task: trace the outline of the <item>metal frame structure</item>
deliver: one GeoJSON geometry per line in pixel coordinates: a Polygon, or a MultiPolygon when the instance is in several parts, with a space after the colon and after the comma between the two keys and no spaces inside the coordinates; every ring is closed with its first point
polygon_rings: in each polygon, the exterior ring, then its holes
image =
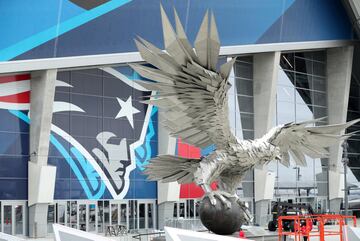
{"type": "Polygon", "coordinates": [[[308,237],[308,241],[310,241],[312,237],[318,237],[320,241],[325,241],[325,237],[334,236],[339,236],[339,241],[345,241],[343,235],[343,228],[346,224],[345,225],[345,220],[352,219],[354,227],[356,227],[356,216],[349,216],[334,214],[324,214],[322,215],[304,215],[286,216],[282,216],[278,218],[278,240],[281,241],[283,237],[289,236],[294,238],[294,241],[299,241],[303,240],[303,237],[308,237]],[[283,221],[286,220],[294,223],[294,230],[290,231],[283,231],[283,221]],[[307,229],[305,233],[301,230],[301,223],[305,222],[307,227],[311,226],[311,223],[316,222],[317,225],[313,229],[309,228],[307,229]],[[329,229],[325,229],[325,223],[332,222],[339,226],[339,230],[329,229]]]}

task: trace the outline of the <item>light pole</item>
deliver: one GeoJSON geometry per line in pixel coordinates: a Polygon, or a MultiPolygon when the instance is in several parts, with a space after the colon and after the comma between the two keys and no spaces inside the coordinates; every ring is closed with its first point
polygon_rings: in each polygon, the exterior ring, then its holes
{"type": "MultiPolygon", "coordinates": [[[[343,149],[343,156],[342,161],[344,169],[344,197],[345,215],[349,214],[348,213],[348,193],[347,176],[347,167],[349,162],[348,155],[348,144],[346,140],[345,140],[342,145],[343,149]]],[[[345,224],[347,224],[347,220],[345,217],[345,224]]]]}

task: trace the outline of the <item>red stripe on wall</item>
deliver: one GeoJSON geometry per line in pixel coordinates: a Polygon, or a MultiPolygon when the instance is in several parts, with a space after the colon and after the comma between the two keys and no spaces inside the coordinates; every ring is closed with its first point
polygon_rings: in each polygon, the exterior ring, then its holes
{"type": "MultiPolygon", "coordinates": [[[[180,188],[180,198],[201,198],[204,194],[204,192],[201,187],[197,186],[194,182],[190,184],[182,184],[180,188]]],[[[179,138],[177,145],[177,151],[179,156],[187,158],[200,158],[201,154],[201,149],[181,142],[179,138]]],[[[216,183],[211,184],[212,189],[216,189],[216,183]]]]}
{"type": "Polygon", "coordinates": [[[24,92],[12,95],[4,96],[0,96],[0,102],[17,103],[30,103],[30,91],[25,91],[27,92],[24,92]]]}
{"type": "Polygon", "coordinates": [[[0,84],[3,83],[5,83],[17,81],[27,80],[31,79],[31,75],[29,74],[20,74],[18,75],[4,76],[0,76],[0,84]]]}

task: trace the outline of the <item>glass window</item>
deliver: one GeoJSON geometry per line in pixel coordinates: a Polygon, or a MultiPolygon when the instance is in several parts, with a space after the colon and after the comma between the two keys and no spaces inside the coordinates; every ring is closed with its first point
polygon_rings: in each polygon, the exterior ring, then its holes
{"type": "MultiPolygon", "coordinates": [[[[278,124],[283,124],[294,121],[299,122],[327,116],[326,76],[325,51],[312,52],[308,52],[302,52],[282,54],[281,58],[277,92],[276,120],[278,124]],[[289,94],[291,90],[294,90],[293,94],[289,94]]],[[[326,206],[322,199],[316,203],[316,197],[324,196],[327,197],[327,187],[328,183],[327,172],[327,159],[313,159],[306,156],[307,167],[292,166],[288,168],[279,163],[273,163],[269,169],[277,173],[276,180],[276,190],[275,194],[283,201],[288,201],[308,203],[314,206],[326,206]]],[[[327,123],[326,118],[316,125],[322,125],[327,123]]],[[[290,158],[292,163],[294,164],[291,156],[290,158]]]]}
{"type": "Polygon", "coordinates": [[[253,97],[245,96],[238,96],[238,103],[240,112],[252,113],[254,112],[253,103],[253,97]]]}
{"type": "Polygon", "coordinates": [[[150,229],[154,228],[153,218],[154,212],[154,204],[152,203],[148,203],[148,228],[150,229]]]}
{"type": "Polygon", "coordinates": [[[4,205],[4,224],[3,231],[4,233],[12,235],[12,206],[10,205],[4,205]]]}
{"type": "Polygon", "coordinates": [[[254,130],[254,115],[252,114],[244,113],[240,113],[241,121],[241,125],[242,129],[249,130],[254,130]]]}
{"type": "Polygon", "coordinates": [[[280,68],[278,76],[278,85],[283,86],[294,87],[295,79],[295,74],[294,72],[286,71],[280,68]]]}
{"type": "Polygon", "coordinates": [[[48,205],[48,213],[47,217],[48,233],[53,233],[52,225],[54,224],[55,220],[55,205],[48,205]]]}
{"type": "Polygon", "coordinates": [[[67,201],[67,210],[66,208],[67,212],[66,219],[67,217],[66,223],[69,227],[70,225],[70,215],[71,211],[69,210],[71,210],[70,201],[67,201]]]}
{"type": "Polygon", "coordinates": [[[79,229],[83,231],[86,231],[86,205],[84,204],[80,204],[79,207],[79,229]]]}
{"type": "Polygon", "coordinates": [[[130,200],[129,203],[129,228],[132,229],[136,229],[138,228],[137,225],[138,218],[137,213],[137,201],[135,200],[130,200]]]}
{"type": "Polygon", "coordinates": [[[179,203],[179,217],[181,217],[185,218],[185,212],[186,212],[185,208],[185,204],[186,203],[183,202],[179,203]]]}
{"type": "Polygon", "coordinates": [[[282,54],[280,61],[281,63],[282,69],[287,70],[291,70],[292,72],[295,68],[294,58],[294,54],[292,53],[284,53],[286,54],[282,54]]]}
{"type": "Polygon", "coordinates": [[[319,76],[325,76],[326,74],[326,67],[324,63],[318,62],[313,62],[313,74],[319,76]]]}
{"type": "Polygon", "coordinates": [[[22,235],[23,233],[23,211],[24,213],[23,205],[16,205],[15,208],[15,234],[18,235],[22,235]]]}
{"type": "Polygon", "coordinates": [[[235,78],[237,94],[251,96],[253,95],[253,81],[248,79],[239,78],[235,78]]]}
{"type": "Polygon", "coordinates": [[[295,85],[297,88],[308,89],[312,89],[312,76],[306,74],[296,73],[295,76],[295,85]]]}
{"type": "Polygon", "coordinates": [[[327,97],[326,93],[315,91],[312,92],[313,96],[313,102],[312,100],[313,105],[321,106],[323,107],[327,107],[327,97]]]}
{"type": "Polygon", "coordinates": [[[89,221],[88,219],[89,230],[87,231],[92,232],[96,230],[96,204],[89,204],[89,221]]]}
{"type": "Polygon", "coordinates": [[[177,216],[177,205],[178,207],[177,202],[174,203],[173,216],[175,218],[177,218],[178,214],[177,216]]]}
{"type": "Polygon", "coordinates": [[[310,60],[298,57],[295,57],[295,71],[298,72],[302,73],[311,74],[313,73],[312,66],[312,61],[310,60]]]}
{"type": "Polygon", "coordinates": [[[127,226],[127,212],[128,214],[127,208],[127,204],[120,204],[120,224],[125,226],[126,228],[127,226]]]}
{"type": "Polygon", "coordinates": [[[313,89],[319,91],[326,92],[326,79],[325,77],[313,76],[312,77],[313,89]]]}
{"type": "Polygon", "coordinates": [[[70,218],[71,226],[69,226],[76,229],[78,228],[77,225],[77,202],[75,201],[71,201],[70,212],[70,218]]]}
{"type": "Polygon", "coordinates": [[[100,232],[100,233],[104,232],[104,226],[103,211],[103,201],[98,201],[98,232],[100,232]]]}
{"type": "Polygon", "coordinates": [[[110,201],[104,201],[104,224],[105,226],[110,224],[110,220],[109,216],[110,218],[109,202],[110,201]]]}
{"type": "Polygon", "coordinates": [[[235,76],[247,79],[252,79],[253,77],[253,73],[252,64],[238,61],[236,61],[235,66],[235,76]]]}
{"type": "Polygon", "coordinates": [[[145,203],[139,203],[139,229],[143,229],[146,228],[145,217],[145,203]]]}
{"type": "Polygon", "coordinates": [[[65,225],[65,205],[59,204],[57,204],[58,220],[59,224],[65,225]]]}
{"type": "Polygon", "coordinates": [[[277,100],[279,101],[283,101],[293,103],[295,102],[295,89],[293,87],[281,86],[283,85],[278,85],[277,88],[277,100]]]}
{"type": "MultiPolygon", "coordinates": [[[[234,69],[235,79],[229,81],[235,84],[235,90],[237,94],[236,98],[231,99],[229,109],[231,120],[230,119],[231,128],[236,136],[241,139],[254,139],[254,102],[253,95],[254,97],[253,68],[253,56],[248,56],[246,57],[238,57],[234,69]]],[[[183,204],[180,203],[177,210],[180,214],[180,216],[186,216],[190,218],[199,216],[198,211],[198,203],[194,204],[195,200],[187,200],[186,204],[186,208],[183,212],[183,204]],[[186,214],[182,214],[185,210],[186,214]]],[[[254,177],[251,175],[244,179],[243,184],[247,187],[244,189],[249,190],[249,196],[253,196],[253,183],[254,177]]],[[[287,78],[285,72],[283,77],[287,78]]]]}
{"type": "Polygon", "coordinates": [[[111,204],[111,215],[112,225],[118,224],[118,204],[111,204]]]}

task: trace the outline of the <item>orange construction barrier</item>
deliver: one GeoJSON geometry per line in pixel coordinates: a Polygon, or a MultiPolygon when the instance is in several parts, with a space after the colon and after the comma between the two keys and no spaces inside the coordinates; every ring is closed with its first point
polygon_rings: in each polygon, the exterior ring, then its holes
{"type": "Polygon", "coordinates": [[[304,240],[311,241],[311,237],[319,237],[320,241],[325,241],[325,237],[332,236],[339,236],[339,241],[346,241],[343,236],[343,228],[345,225],[345,219],[352,219],[354,227],[356,227],[356,216],[348,216],[333,214],[323,214],[321,215],[302,215],[286,216],[282,216],[278,217],[278,233],[279,241],[282,241],[284,237],[293,237],[295,241],[302,241],[304,240]],[[291,223],[290,228],[288,226],[289,231],[283,231],[283,221],[291,223]],[[336,226],[331,229],[325,228],[325,224],[330,222],[336,226]]]}

